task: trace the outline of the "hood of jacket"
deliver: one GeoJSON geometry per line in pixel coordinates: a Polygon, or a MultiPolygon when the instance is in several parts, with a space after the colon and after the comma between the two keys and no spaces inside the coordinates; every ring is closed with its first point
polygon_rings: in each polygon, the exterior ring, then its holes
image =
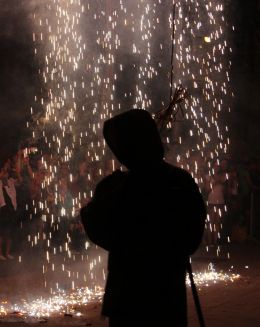
{"type": "Polygon", "coordinates": [[[153,165],[163,160],[164,154],[164,150],[156,124],[152,117],[146,110],[138,109],[133,109],[116,116],[104,122],[103,133],[104,137],[109,147],[120,162],[129,169],[137,169],[140,167],[153,165]]]}

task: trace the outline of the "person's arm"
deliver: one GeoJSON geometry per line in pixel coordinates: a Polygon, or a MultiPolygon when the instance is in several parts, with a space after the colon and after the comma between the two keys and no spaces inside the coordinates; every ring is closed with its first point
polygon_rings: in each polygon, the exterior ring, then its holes
{"type": "Polygon", "coordinates": [[[191,226],[190,231],[191,237],[191,241],[189,245],[189,254],[193,254],[197,249],[201,243],[205,227],[206,217],[207,216],[206,207],[202,196],[197,185],[194,183],[195,185],[193,190],[191,194],[192,200],[192,206],[190,212],[192,218],[191,219],[191,226]]]}
{"type": "Polygon", "coordinates": [[[122,193],[122,191],[126,176],[126,173],[122,173],[121,171],[117,171],[109,176],[103,179],[97,186],[94,195],[92,199],[87,206],[83,207],[80,212],[81,219],[86,233],[90,240],[97,245],[109,251],[111,248],[113,241],[114,230],[113,225],[114,221],[118,215],[118,210],[122,193]]]}
{"type": "Polygon", "coordinates": [[[186,186],[183,191],[184,203],[187,204],[183,206],[184,228],[185,239],[186,239],[184,246],[186,252],[190,255],[194,253],[197,249],[201,243],[204,231],[206,218],[206,209],[204,201],[200,191],[198,187],[193,178],[189,175],[187,175],[186,186]]]}
{"type": "Polygon", "coordinates": [[[212,176],[208,175],[206,175],[204,183],[204,187],[206,192],[207,192],[207,194],[211,192],[212,190],[212,185],[213,187],[212,182],[212,178],[213,180],[212,176]]]}
{"type": "Polygon", "coordinates": [[[29,158],[30,157],[25,158],[26,160],[24,161],[25,165],[26,169],[27,167],[27,171],[28,173],[30,178],[32,179],[34,178],[34,174],[32,169],[30,165],[29,158]]]}
{"type": "Polygon", "coordinates": [[[15,163],[15,171],[17,178],[17,183],[19,186],[22,182],[21,169],[21,160],[19,155],[18,158],[15,163]]]}

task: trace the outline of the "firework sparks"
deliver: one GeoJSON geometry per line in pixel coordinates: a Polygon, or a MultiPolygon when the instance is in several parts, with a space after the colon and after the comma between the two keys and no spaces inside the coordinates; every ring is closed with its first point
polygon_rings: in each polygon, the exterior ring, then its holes
{"type": "MultiPolygon", "coordinates": [[[[229,100],[232,95],[229,86],[229,74],[230,64],[228,57],[231,50],[226,39],[227,24],[222,0],[216,2],[197,0],[167,1],[155,0],[129,1],[121,0],[117,2],[109,0],[103,0],[98,4],[92,1],[70,0],[48,0],[39,4],[34,14],[34,29],[32,37],[35,45],[35,53],[42,64],[39,72],[44,86],[41,94],[37,94],[31,112],[33,118],[35,112],[42,112],[41,116],[28,125],[32,130],[32,137],[36,143],[41,140],[42,146],[39,150],[42,156],[41,162],[47,174],[42,182],[42,197],[38,203],[34,203],[34,212],[42,213],[43,230],[27,237],[32,247],[44,244],[46,261],[43,266],[47,286],[49,272],[63,272],[71,281],[72,288],[76,289],[80,273],[66,269],[66,263],[77,259],[70,249],[71,239],[67,232],[64,242],[56,246],[55,236],[73,217],[77,216],[79,208],[92,196],[95,182],[109,171],[116,169],[115,161],[111,159],[102,137],[102,122],[116,113],[131,107],[145,109],[154,114],[169,102],[169,89],[181,84],[188,89],[189,99],[185,102],[183,117],[177,117],[173,131],[169,122],[167,140],[169,146],[174,145],[174,154],[171,158],[172,163],[176,163],[189,171],[201,187],[205,181],[205,174],[210,176],[215,172],[212,163],[227,153],[229,145],[228,128],[224,122],[224,114],[230,111],[229,100]],[[80,153],[88,163],[88,175],[85,187],[72,195],[69,202],[63,190],[77,179],[77,169],[72,168],[78,165],[80,153]],[[57,265],[56,260],[57,255],[64,255],[63,264],[57,265]],[[173,43],[173,68],[169,65],[173,43]],[[69,173],[62,173],[67,166],[69,173]],[[172,86],[170,76],[173,69],[172,86]]],[[[102,261],[98,257],[88,266],[91,279],[95,280],[92,267],[102,261]]],[[[215,227],[208,216],[208,230],[213,231],[215,227]]],[[[87,255],[83,255],[81,260],[88,260],[87,255]]],[[[223,213],[219,212],[219,220],[223,213]]],[[[218,246],[217,255],[221,251],[218,246]]]]}
{"type": "MultiPolygon", "coordinates": [[[[237,274],[229,272],[218,271],[214,268],[213,264],[209,264],[208,269],[203,272],[200,272],[194,273],[194,280],[196,284],[197,285],[201,288],[203,287],[207,287],[221,283],[232,283],[240,279],[242,277],[238,274],[237,274]]],[[[187,284],[191,285],[190,284],[189,280],[187,280],[187,284]]]]}

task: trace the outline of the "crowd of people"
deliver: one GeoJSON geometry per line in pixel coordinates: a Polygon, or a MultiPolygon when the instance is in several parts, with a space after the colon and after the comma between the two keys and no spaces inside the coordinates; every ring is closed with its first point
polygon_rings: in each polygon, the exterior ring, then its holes
{"type": "MultiPolygon", "coordinates": [[[[253,197],[260,191],[260,157],[255,156],[251,158],[238,160],[228,157],[224,157],[211,163],[211,169],[209,169],[209,162],[203,159],[199,153],[190,153],[190,157],[182,156],[177,164],[190,172],[195,179],[199,186],[206,204],[207,204],[207,218],[203,244],[212,246],[234,242],[243,242],[249,239],[253,227],[252,221],[255,209],[252,208],[258,204],[252,202],[253,197]]],[[[174,151],[168,151],[168,162],[174,162],[174,151]]]]}
{"type": "Polygon", "coordinates": [[[51,238],[54,246],[59,246],[63,244],[66,239],[70,245],[71,251],[79,252],[84,248],[85,242],[85,233],[79,217],[78,210],[82,204],[86,203],[90,197],[92,188],[94,188],[94,183],[98,178],[99,168],[93,164],[89,170],[85,161],[81,161],[77,170],[72,174],[71,168],[67,162],[59,165],[57,157],[48,155],[40,157],[29,149],[19,151],[11,157],[1,162],[0,163],[0,256],[0,260],[13,259],[12,251],[17,252],[21,252],[26,244],[32,240],[39,232],[47,234],[51,232],[52,236],[51,238]]]}
{"type": "MultiPolygon", "coordinates": [[[[118,163],[112,159],[101,161],[90,162],[87,156],[80,159],[72,167],[70,163],[59,164],[58,156],[47,155],[42,157],[38,156],[34,151],[27,148],[19,151],[11,157],[0,162],[0,260],[13,259],[13,253],[21,251],[28,240],[28,235],[34,235],[41,231],[53,231],[52,240],[54,245],[61,245],[67,237],[72,251],[79,252],[84,248],[85,240],[85,233],[79,217],[79,208],[89,202],[97,183],[100,179],[119,167],[118,163]],[[51,217],[46,220],[44,217],[51,217]]],[[[259,158],[241,162],[224,159],[215,162],[211,175],[208,171],[207,164],[199,156],[191,155],[186,162],[180,160],[177,164],[192,173],[200,188],[207,206],[208,216],[204,237],[204,245],[215,245],[228,242],[245,240],[250,233],[250,224],[251,196],[254,191],[260,189],[260,162],[259,158]]],[[[169,156],[168,161],[173,161],[169,156]]]]}

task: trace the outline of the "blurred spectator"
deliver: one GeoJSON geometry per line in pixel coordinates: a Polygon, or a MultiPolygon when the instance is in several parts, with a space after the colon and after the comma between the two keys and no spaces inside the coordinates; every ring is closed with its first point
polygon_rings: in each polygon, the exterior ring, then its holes
{"type": "Polygon", "coordinates": [[[224,217],[226,213],[226,205],[227,183],[227,174],[226,170],[228,165],[225,163],[218,165],[217,161],[214,165],[214,171],[212,176],[208,175],[206,179],[206,188],[208,191],[208,216],[205,234],[205,241],[207,245],[215,245],[219,243],[221,229],[224,217]]]}
{"type": "Polygon", "coordinates": [[[12,241],[15,235],[17,220],[16,222],[17,217],[16,213],[17,209],[16,186],[17,181],[12,177],[10,176],[11,164],[10,160],[7,160],[3,166],[0,171],[0,260],[12,259],[14,258],[11,254],[12,241]]]}
{"type": "Polygon", "coordinates": [[[232,240],[234,236],[234,231],[236,230],[237,226],[240,226],[242,222],[242,217],[240,213],[240,205],[238,191],[238,175],[237,170],[235,166],[232,166],[229,171],[228,175],[227,188],[227,205],[228,211],[224,218],[223,227],[222,234],[221,232],[222,237],[222,241],[227,242],[229,236],[232,240]]]}
{"type": "Polygon", "coordinates": [[[71,243],[70,248],[72,252],[77,253],[81,253],[85,248],[86,237],[83,225],[82,224],[79,216],[74,219],[74,220],[70,222],[69,230],[69,234],[71,241],[71,243]]]}

